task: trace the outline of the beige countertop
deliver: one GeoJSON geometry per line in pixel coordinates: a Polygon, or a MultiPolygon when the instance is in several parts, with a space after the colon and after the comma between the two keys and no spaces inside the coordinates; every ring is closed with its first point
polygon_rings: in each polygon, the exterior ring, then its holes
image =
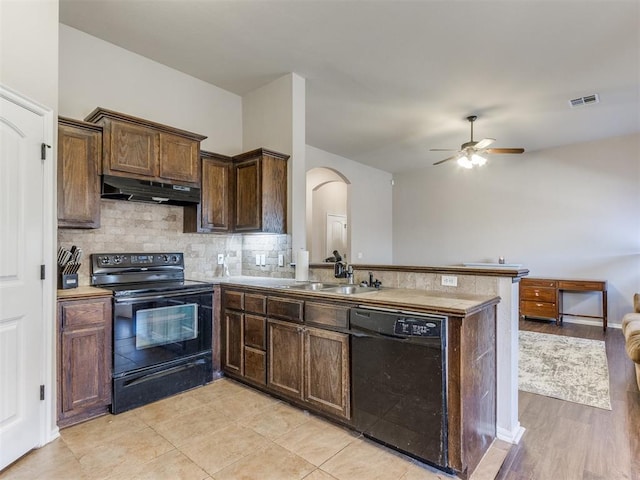
{"type": "Polygon", "coordinates": [[[217,284],[232,285],[262,289],[266,289],[272,294],[283,294],[314,298],[321,298],[334,299],[359,304],[381,307],[388,307],[434,313],[469,315],[490,305],[496,304],[500,301],[500,297],[487,295],[461,294],[412,289],[382,287],[374,291],[352,294],[341,294],[319,290],[317,291],[301,290],[290,288],[282,288],[299,282],[291,279],[240,276],[236,277],[215,278],[210,281],[217,284]]]}
{"type": "Polygon", "coordinates": [[[112,296],[113,292],[109,290],[91,286],[81,286],[71,289],[57,289],[57,300],[67,300],[87,298],[112,296]]]}

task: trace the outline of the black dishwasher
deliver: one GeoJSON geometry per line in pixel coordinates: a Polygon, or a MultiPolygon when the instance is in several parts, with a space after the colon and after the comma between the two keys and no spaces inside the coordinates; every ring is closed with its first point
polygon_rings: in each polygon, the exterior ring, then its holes
{"type": "Polygon", "coordinates": [[[366,436],[415,458],[449,472],[447,452],[446,367],[446,317],[366,308],[352,308],[350,316],[352,398],[353,426],[366,436]]]}

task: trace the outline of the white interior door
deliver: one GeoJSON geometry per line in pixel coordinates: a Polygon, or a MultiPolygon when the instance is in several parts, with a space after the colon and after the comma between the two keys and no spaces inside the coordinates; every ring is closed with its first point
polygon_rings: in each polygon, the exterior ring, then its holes
{"type": "Polygon", "coordinates": [[[0,470],[39,444],[45,403],[40,401],[40,385],[44,383],[43,360],[45,326],[43,319],[43,282],[40,278],[40,266],[43,262],[43,198],[44,182],[41,146],[45,139],[45,119],[41,116],[0,95],[0,344],[0,470]]]}
{"type": "Polygon", "coordinates": [[[347,252],[347,216],[345,215],[327,214],[326,229],[327,234],[326,237],[326,255],[327,257],[331,256],[334,250],[338,250],[344,259],[347,252]]]}

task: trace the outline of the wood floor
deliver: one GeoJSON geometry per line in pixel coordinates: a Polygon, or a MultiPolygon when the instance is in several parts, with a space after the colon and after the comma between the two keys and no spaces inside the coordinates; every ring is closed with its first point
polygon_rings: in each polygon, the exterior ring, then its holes
{"type": "Polygon", "coordinates": [[[605,334],[600,327],[564,323],[560,328],[551,322],[530,320],[520,321],[520,329],[538,332],[601,340],[605,340],[609,368],[612,411],[585,406],[525,392],[519,392],[519,419],[526,432],[518,445],[512,447],[496,479],[501,480],[614,480],[623,479],[640,480],[640,393],[636,384],[634,366],[624,351],[624,338],[620,329],[609,328],[605,334]]]}

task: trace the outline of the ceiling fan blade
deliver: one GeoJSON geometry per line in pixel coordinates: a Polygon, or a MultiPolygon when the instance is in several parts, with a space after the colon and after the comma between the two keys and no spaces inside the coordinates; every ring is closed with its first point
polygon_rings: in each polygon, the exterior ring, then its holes
{"type": "Polygon", "coordinates": [[[437,165],[441,164],[448,161],[458,158],[458,155],[454,155],[454,156],[449,157],[434,163],[433,164],[434,166],[437,165]]]}
{"type": "Polygon", "coordinates": [[[495,139],[491,138],[487,138],[480,140],[474,147],[474,148],[479,150],[487,147],[491,144],[496,141],[495,139]]]}
{"type": "Polygon", "coordinates": [[[490,154],[520,154],[524,152],[524,148],[488,148],[490,149],[486,149],[486,152],[490,154]]]}
{"type": "Polygon", "coordinates": [[[437,149],[431,149],[428,151],[456,151],[459,149],[439,149],[435,148],[437,149]]]}

